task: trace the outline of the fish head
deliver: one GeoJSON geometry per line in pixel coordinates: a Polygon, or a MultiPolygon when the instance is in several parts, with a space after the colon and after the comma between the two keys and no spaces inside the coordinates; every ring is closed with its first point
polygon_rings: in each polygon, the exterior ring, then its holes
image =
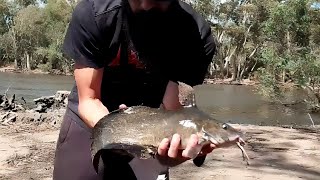
{"type": "Polygon", "coordinates": [[[218,123],[213,125],[213,124],[205,126],[203,126],[200,132],[201,137],[204,141],[208,141],[213,144],[214,144],[219,147],[227,147],[233,145],[234,145],[238,142],[242,144],[246,143],[245,142],[245,134],[239,130],[236,129],[229,124],[227,123],[218,123]]]}

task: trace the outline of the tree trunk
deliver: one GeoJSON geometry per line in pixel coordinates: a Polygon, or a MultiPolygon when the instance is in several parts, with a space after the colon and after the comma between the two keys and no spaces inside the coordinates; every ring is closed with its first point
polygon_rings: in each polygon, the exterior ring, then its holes
{"type": "Polygon", "coordinates": [[[17,52],[18,48],[16,42],[16,35],[14,29],[15,28],[11,28],[12,31],[11,34],[13,48],[15,61],[15,69],[17,69],[21,68],[21,62],[20,58],[18,61],[18,57],[17,52]]]}
{"type": "Polygon", "coordinates": [[[229,49],[226,58],[225,56],[225,61],[224,68],[228,69],[227,70],[227,79],[229,76],[229,62],[233,68],[234,66],[235,68],[235,62],[232,61],[235,61],[234,54],[236,52],[237,46],[236,47],[235,46],[231,52],[231,46],[229,49]]]}
{"type": "Polygon", "coordinates": [[[232,81],[235,81],[237,77],[237,69],[238,71],[236,63],[236,58],[234,57],[232,57],[231,64],[233,72],[232,75],[232,81]]]}
{"type": "Polygon", "coordinates": [[[14,60],[14,68],[17,69],[18,69],[19,65],[18,67],[18,62],[16,58],[14,60]]]}
{"type": "Polygon", "coordinates": [[[244,68],[246,67],[244,67],[241,72],[239,77],[239,81],[241,81],[243,78],[244,73],[247,71],[248,71],[248,67],[244,68]]]}
{"type": "MultiPolygon", "coordinates": [[[[287,50],[288,56],[291,52],[291,41],[290,32],[288,29],[286,33],[287,46],[287,50]]],[[[282,73],[281,78],[282,76],[281,80],[284,84],[285,81],[285,77],[286,73],[287,72],[285,68],[282,70],[282,73]]]]}
{"type": "Polygon", "coordinates": [[[219,62],[220,78],[224,79],[225,73],[224,61],[223,44],[224,31],[218,31],[217,40],[217,50],[218,48],[217,54],[220,61],[219,62]]]}
{"type": "Polygon", "coordinates": [[[226,76],[228,79],[229,75],[229,66],[227,66],[226,69],[226,76]]]}
{"type": "Polygon", "coordinates": [[[224,59],[220,53],[220,57],[219,55],[220,59],[220,76],[223,80],[225,75],[224,70],[225,72],[224,63],[224,59]]]}
{"type": "Polygon", "coordinates": [[[290,41],[291,41],[290,34],[289,30],[287,30],[286,38],[287,40],[287,48],[288,54],[290,51],[291,46],[290,41]]]}
{"type": "MultiPolygon", "coordinates": [[[[243,56],[242,58],[241,56],[237,59],[239,59],[237,72],[236,79],[234,79],[239,81],[242,79],[240,79],[241,65],[243,56]]],[[[243,68],[244,70],[244,67],[243,68]]]]}
{"type": "Polygon", "coordinates": [[[26,55],[26,66],[27,70],[31,70],[30,63],[30,56],[27,52],[26,55]]]}

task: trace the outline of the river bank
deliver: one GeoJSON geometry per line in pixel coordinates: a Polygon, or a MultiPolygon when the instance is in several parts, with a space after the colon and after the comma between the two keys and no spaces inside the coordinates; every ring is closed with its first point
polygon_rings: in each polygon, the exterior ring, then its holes
{"type": "MultiPolygon", "coordinates": [[[[245,79],[239,82],[240,81],[231,81],[231,78],[227,79],[211,78],[205,78],[204,83],[205,84],[215,84],[234,85],[257,85],[258,83],[259,82],[255,80],[245,79]]],[[[60,75],[69,76],[73,76],[73,74],[71,73],[65,74],[57,72],[51,72],[43,71],[39,69],[29,70],[31,71],[21,70],[15,69],[14,66],[11,65],[9,66],[0,67],[0,72],[13,73],[18,73],[31,74],[35,74],[60,75]]]]}
{"type": "MultiPolygon", "coordinates": [[[[199,168],[195,166],[189,161],[177,167],[171,169],[171,179],[178,180],[232,179],[261,180],[276,179],[281,180],[294,179],[317,180],[320,176],[320,133],[320,125],[314,128],[308,127],[295,129],[278,127],[247,125],[233,125],[245,132],[248,139],[245,148],[250,158],[250,165],[246,166],[245,162],[241,159],[241,152],[236,146],[228,149],[216,149],[207,158],[204,165],[199,168]]],[[[0,140],[0,179],[5,180],[21,179],[22,180],[47,180],[52,179],[53,166],[55,146],[59,131],[60,123],[56,124],[28,122],[17,122],[16,124],[7,126],[0,126],[1,135],[0,140]]]]}
{"type": "Polygon", "coordinates": [[[71,73],[61,73],[63,72],[53,70],[52,72],[44,71],[38,68],[36,69],[31,70],[23,69],[24,70],[14,68],[14,66],[12,65],[8,65],[10,66],[6,66],[0,67],[0,72],[12,73],[16,73],[33,74],[44,74],[57,75],[61,75],[70,76],[73,74],[71,73]]]}

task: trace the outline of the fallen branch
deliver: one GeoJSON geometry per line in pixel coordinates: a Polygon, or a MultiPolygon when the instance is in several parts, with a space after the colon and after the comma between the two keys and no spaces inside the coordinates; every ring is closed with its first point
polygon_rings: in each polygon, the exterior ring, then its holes
{"type": "Polygon", "coordinates": [[[16,115],[14,116],[13,116],[9,118],[5,121],[4,120],[3,124],[7,124],[11,121],[14,121],[16,119],[16,115]]]}
{"type": "Polygon", "coordinates": [[[313,120],[309,112],[308,114],[310,120],[311,120],[313,127],[314,129],[315,127],[315,125],[313,120]]]}
{"type": "Polygon", "coordinates": [[[4,94],[6,96],[7,96],[7,92],[8,92],[13,83],[11,83],[8,87],[4,94]]]}
{"type": "Polygon", "coordinates": [[[5,114],[1,116],[0,121],[0,122],[4,121],[4,119],[11,113],[8,112],[6,113],[5,114]]]}
{"type": "Polygon", "coordinates": [[[17,114],[15,113],[9,113],[14,115],[10,117],[1,124],[5,125],[9,125],[9,122],[14,121],[16,120],[17,116],[17,114]]]}

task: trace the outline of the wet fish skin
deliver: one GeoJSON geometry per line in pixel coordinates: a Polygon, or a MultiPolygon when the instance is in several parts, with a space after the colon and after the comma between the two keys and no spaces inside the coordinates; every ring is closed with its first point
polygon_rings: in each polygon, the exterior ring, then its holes
{"type": "MultiPolygon", "coordinates": [[[[180,150],[185,148],[191,134],[197,134],[202,140],[202,144],[207,144],[212,143],[213,140],[222,147],[226,147],[235,144],[236,139],[242,136],[242,133],[234,129],[229,125],[214,119],[210,116],[200,110],[196,107],[186,107],[177,111],[170,111],[157,108],[153,108],[142,106],[135,106],[123,111],[116,113],[111,113],[99,121],[93,129],[93,134],[92,155],[95,156],[100,149],[109,150],[132,157],[149,158],[150,154],[149,150],[156,152],[158,146],[163,138],[169,138],[177,132],[181,137],[181,143],[180,150]],[[209,134],[211,138],[202,138],[209,134]]],[[[202,165],[204,160],[201,160],[197,166],[202,165]]],[[[197,154],[193,154],[194,158],[198,155],[197,154]]]]}

